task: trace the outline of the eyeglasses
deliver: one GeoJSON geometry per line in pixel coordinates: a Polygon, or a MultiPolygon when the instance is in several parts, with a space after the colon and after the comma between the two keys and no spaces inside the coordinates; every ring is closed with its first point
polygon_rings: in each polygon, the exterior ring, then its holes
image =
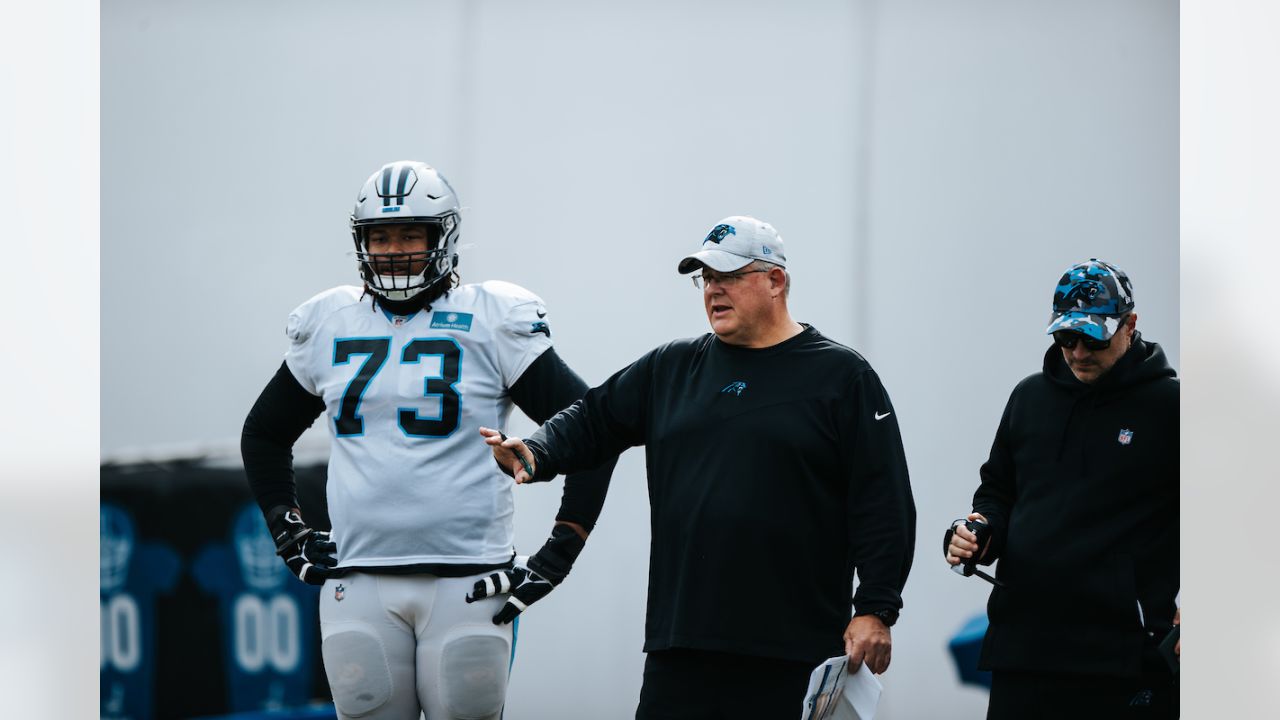
{"type": "Polygon", "coordinates": [[[1056,344],[1060,347],[1066,349],[1074,349],[1079,342],[1083,342],[1085,348],[1090,351],[1098,351],[1108,349],[1111,343],[1111,339],[1099,340],[1076,332],[1063,330],[1054,332],[1053,337],[1056,344]]]}
{"type": "Polygon", "coordinates": [[[722,287],[729,287],[734,285],[740,281],[744,276],[754,273],[767,273],[771,271],[767,269],[756,269],[730,273],[714,274],[704,273],[691,276],[691,280],[696,288],[701,289],[709,285],[713,282],[717,283],[722,287]]]}

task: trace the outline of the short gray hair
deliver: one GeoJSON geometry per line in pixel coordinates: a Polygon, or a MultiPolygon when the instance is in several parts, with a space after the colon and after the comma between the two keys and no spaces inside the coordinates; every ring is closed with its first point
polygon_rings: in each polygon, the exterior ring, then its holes
{"type": "Polygon", "coordinates": [[[785,277],[784,297],[788,297],[791,289],[791,275],[783,266],[761,260],[755,260],[747,266],[753,270],[770,270],[776,268],[783,270],[785,277]]]}

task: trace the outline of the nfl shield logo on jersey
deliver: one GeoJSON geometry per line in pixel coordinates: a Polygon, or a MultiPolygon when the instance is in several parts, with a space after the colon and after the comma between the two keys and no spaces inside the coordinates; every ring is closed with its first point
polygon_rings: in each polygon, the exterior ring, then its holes
{"type": "Polygon", "coordinates": [[[1133,431],[1126,429],[1121,429],[1118,438],[1118,442],[1123,445],[1128,445],[1131,443],[1133,436],[1133,431]]]}
{"type": "Polygon", "coordinates": [[[344,600],[345,589],[344,584],[338,584],[335,589],[335,595],[334,593],[335,601],[340,601],[344,600]]]}

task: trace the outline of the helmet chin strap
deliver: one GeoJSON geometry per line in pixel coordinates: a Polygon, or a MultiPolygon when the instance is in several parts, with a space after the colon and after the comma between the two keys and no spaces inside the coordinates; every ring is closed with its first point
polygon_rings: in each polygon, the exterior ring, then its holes
{"type": "Polygon", "coordinates": [[[380,275],[373,276],[377,283],[373,285],[375,293],[393,301],[403,301],[408,300],[422,293],[428,287],[425,283],[425,272],[412,276],[380,275]]]}
{"type": "MultiPolygon", "coordinates": [[[[429,286],[414,288],[412,294],[402,299],[397,299],[373,288],[366,283],[366,291],[372,294],[378,306],[396,315],[409,315],[424,309],[429,310],[431,305],[434,301],[448,292],[454,285],[457,278],[456,274],[450,274],[441,277],[434,283],[429,286]]],[[[407,291],[397,291],[403,293],[407,291]]]]}
{"type": "Polygon", "coordinates": [[[392,300],[376,292],[370,291],[377,306],[395,315],[411,315],[427,307],[426,294],[421,292],[404,300],[392,300]]]}

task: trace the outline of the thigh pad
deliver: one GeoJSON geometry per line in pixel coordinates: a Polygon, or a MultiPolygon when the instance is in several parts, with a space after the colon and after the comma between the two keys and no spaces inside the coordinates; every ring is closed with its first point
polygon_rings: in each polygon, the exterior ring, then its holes
{"type": "Polygon", "coordinates": [[[385,649],[381,640],[370,631],[356,625],[323,638],[322,655],[335,705],[344,716],[360,717],[375,711],[389,700],[392,692],[392,678],[385,649]]]}
{"type": "Polygon", "coordinates": [[[441,700],[450,713],[457,718],[474,719],[496,717],[504,705],[510,659],[510,645],[505,638],[493,635],[463,635],[449,638],[442,648],[440,674],[441,700]]]}

